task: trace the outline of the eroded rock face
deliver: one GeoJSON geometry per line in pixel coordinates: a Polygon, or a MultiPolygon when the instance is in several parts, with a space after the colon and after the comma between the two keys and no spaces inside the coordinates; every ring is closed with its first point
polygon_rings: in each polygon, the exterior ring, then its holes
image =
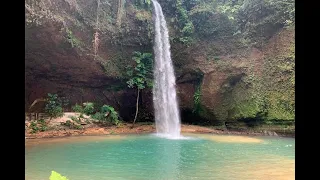
{"type": "MultiPolygon", "coordinates": [[[[226,121],[235,121],[239,120],[248,121],[256,119],[263,120],[294,120],[294,29],[283,29],[266,42],[262,48],[238,48],[230,51],[233,45],[226,41],[224,43],[214,42],[198,46],[197,50],[192,49],[188,52],[196,52],[189,56],[193,58],[190,63],[183,66],[181,76],[191,71],[190,69],[197,70],[204,74],[201,84],[201,110],[199,115],[208,119],[214,123],[222,124],[226,121]],[[218,53],[212,58],[205,55],[210,51],[210,47],[220,47],[218,53]]],[[[193,105],[190,100],[192,92],[196,92],[194,87],[192,91],[180,90],[181,104],[186,104],[192,109],[193,105]]]]}
{"type": "MultiPolygon", "coordinates": [[[[97,1],[91,0],[74,1],[70,0],[27,0],[26,5],[26,53],[25,57],[26,87],[26,110],[35,99],[45,97],[47,93],[57,93],[68,98],[71,104],[93,101],[114,106],[125,120],[132,120],[135,110],[136,92],[126,87],[125,67],[132,62],[131,57],[133,51],[152,52],[152,21],[150,11],[138,11],[129,0],[124,8],[125,14],[121,17],[122,25],[120,29],[117,22],[117,1],[101,4],[99,34],[100,42],[98,54],[94,55],[92,45],[93,35],[96,29],[97,1]]],[[[254,118],[258,118],[266,120],[294,120],[294,28],[292,29],[283,29],[275,34],[259,48],[243,46],[236,38],[203,40],[189,47],[182,46],[178,43],[171,42],[172,57],[177,78],[177,90],[182,119],[186,122],[193,122],[202,121],[210,124],[254,118]],[[200,98],[199,103],[195,102],[195,96],[200,98]]],[[[152,96],[151,90],[144,90],[141,96],[142,111],[141,116],[152,118],[153,111],[152,96]]]]}
{"type": "MultiPolygon", "coordinates": [[[[113,2],[101,5],[99,17],[101,31],[99,31],[100,37],[99,50],[97,56],[94,55],[92,41],[95,30],[97,1],[47,0],[42,1],[34,0],[27,0],[25,6],[26,11],[25,50],[25,93],[26,101],[25,106],[26,112],[34,99],[46,97],[47,93],[56,93],[60,96],[66,96],[70,101],[70,105],[79,104],[87,101],[91,101],[114,106],[119,111],[121,111],[124,118],[128,118],[134,113],[135,103],[135,92],[126,86],[126,79],[124,78],[125,68],[131,61],[131,55],[133,51],[144,46],[148,38],[139,38],[137,27],[133,27],[127,38],[121,38],[122,42],[119,45],[119,36],[129,32],[118,32],[117,25],[107,20],[105,16],[113,19],[116,9],[111,7],[116,6],[113,2]],[[144,40],[144,42],[137,42],[133,43],[131,36],[144,40]],[[122,48],[124,42],[129,43],[128,47],[122,48]]],[[[44,106],[40,106],[33,111],[41,111],[44,106]]],[[[129,18],[125,18],[127,22],[135,23],[129,18]]],[[[66,109],[71,110],[70,106],[66,109]]],[[[133,13],[133,10],[127,13],[133,13]]]]}
{"type": "Polygon", "coordinates": [[[218,60],[223,62],[216,62],[216,66],[212,65],[212,72],[205,73],[202,87],[202,104],[214,113],[217,119],[225,121],[254,118],[259,118],[265,120],[294,120],[294,40],[294,31],[284,29],[270,39],[262,49],[249,49],[247,54],[243,57],[236,56],[232,58],[228,57],[218,60]]]}

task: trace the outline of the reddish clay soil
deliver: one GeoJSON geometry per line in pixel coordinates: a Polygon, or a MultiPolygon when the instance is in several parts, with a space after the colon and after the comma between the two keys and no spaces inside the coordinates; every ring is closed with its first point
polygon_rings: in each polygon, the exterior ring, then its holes
{"type": "MultiPolygon", "coordinates": [[[[78,130],[74,129],[69,129],[49,130],[44,132],[32,133],[29,129],[26,133],[26,138],[29,139],[43,138],[64,137],[68,136],[91,135],[97,135],[120,134],[136,134],[151,133],[155,133],[156,129],[154,124],[144,125],[146,124],[136,124],[132,129],[130,124],[123,124],[119,127],[114,126],[108,127],[90,127],[78,130]]],[[[222,134],[245,135],[266,135],[261,132],[253,132],[249,131],[245,132],[223,130],[219,130],[211,128],[198,126],[194,125],[181,125],[181,133],[203,133],[222,134]]]]}

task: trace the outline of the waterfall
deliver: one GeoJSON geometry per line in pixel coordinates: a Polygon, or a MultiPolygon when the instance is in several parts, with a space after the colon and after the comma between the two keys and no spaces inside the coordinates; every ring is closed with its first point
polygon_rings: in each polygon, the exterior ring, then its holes
{"type": "Polygon", "coordinates": [[[155,30],[154,49],[155,58],[154,69],[154,79],[153,96],[153,100],[155,112],[155,118],[157,133],[166,137],[173,138],[180,138],[180,131],[181,127],[180,122],[180,118],[177,100],[176,93],[176,87],[175,76],[171,58],[170,45],[169,40],[169,36],[165,18],[163,14],[162,9],[160,5],[156,0],[152,0],[154,9],[153,12],[153,17],[155,30]]]}

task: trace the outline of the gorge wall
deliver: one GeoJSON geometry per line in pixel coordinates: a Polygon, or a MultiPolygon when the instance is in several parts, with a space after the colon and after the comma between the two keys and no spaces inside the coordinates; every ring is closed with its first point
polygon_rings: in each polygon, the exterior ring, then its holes
{"type": "MultiPolygon", "coordinates": [[[[261,3],[257,0],[230,1],[184,0],[160,0],[169,26],[172,56],[176,73],[180,109],[183,122],[210,124],[222,124],[226,122],[267,121],[294,121],[295,103],[294,99],[295,73],[295,36],[294,19],[292,7],[287,4],[283,5],[271,0],[261,3]]],[[[147,52],[152,52],[153,36],[152,8],[148,1],[126,0],[25,0],[26,15],[25,36],[25,71],[26,77],[25,84],[25,107],[27,112],[30,105],[35,99],[45,97],[47,93],[56,93],[69,99],[71,105],[88,101],[112,105],[118,110],[123,120],[132,121],[134,116],[136,92],[126,86],[126,66],[132,63],[131,55],[134,51],[147,52]],[[99,48],[96,57],[93,50],[93,40],[96,29],[99,33],[99,48]],[[96,19],[98,15],[99,22],[97,27],[96,19]]],[[[142,90],[140,119],[149,120],[153,119],[152,96],[151,89],[142,90]]],[[[41,111],[40,105],[32,111],[41,111]]]]}

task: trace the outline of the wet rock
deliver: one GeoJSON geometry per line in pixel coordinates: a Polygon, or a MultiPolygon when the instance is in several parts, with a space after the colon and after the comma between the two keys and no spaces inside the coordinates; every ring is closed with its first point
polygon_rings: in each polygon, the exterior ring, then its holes
{"type": "Polygon", "coordinates": [[[275,132],[273,132],[273,136],[277,136],[279,135],[275,132]]]}
{"type": "Polygon", "coordinates": [[[267,131],[267,135],[269,136],[273,136],[273,133],[269,131],[267,131]]]}
{"type": "Polygon", "coordinates": [[[263,133],[264,135],[271,136],[278,136],[278,134],[277,133],[272,131],[268,131],[264,130],[263,133]]]}

